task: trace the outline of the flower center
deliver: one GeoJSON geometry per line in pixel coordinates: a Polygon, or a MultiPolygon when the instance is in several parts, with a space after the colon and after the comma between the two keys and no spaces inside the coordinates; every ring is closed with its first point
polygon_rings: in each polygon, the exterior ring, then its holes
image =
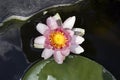
{"type": "Polygon", "coordinates": [[[68,40],[64,32],[60,31],[54,31],[50,34],[49,38],[51,47],[52,46],[54,47],[52,48],[59,49],[60,49],[66,46],[66,44],[68,41],[68,40]]]}

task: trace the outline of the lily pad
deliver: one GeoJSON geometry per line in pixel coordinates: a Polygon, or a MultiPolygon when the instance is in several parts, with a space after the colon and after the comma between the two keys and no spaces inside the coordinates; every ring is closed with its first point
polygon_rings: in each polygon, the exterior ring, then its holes
{"type": "Polygon", "coordinates": [[[52,58],[47,60],[39,61],[34,64],[29,68],[28,69],[25,73],[22,79],[23,80],[115,80],[113,76],[99,64],[87,58],[81,56],[77,56],[73,55],[75,56],[69,56],[65,61],[63,64],[57,64],[52,58]]]}

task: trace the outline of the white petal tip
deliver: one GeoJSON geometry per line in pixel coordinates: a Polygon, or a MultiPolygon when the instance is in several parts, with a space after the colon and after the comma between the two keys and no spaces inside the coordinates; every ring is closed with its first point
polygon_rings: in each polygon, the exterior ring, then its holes
{"type": "Polygon", "coordinates": [[[60,13],[56,13],[53,17],[56,19],[54,20],[61,20],[61,18],[59,14],[60,13]]]}
{"type": "Polygon", "coordinates": [[[67,18],[63,24],[64,29],[65,28],[72,29],[75,23],[76,17],[75,16],[71,16],[73,17],[69,17],[68,20],[67,18]]]}
{"type": "Polygon", "coordinates": [[[71,51],[76,54],[80,54],[80,53],[84,52],[84,49],[80,46],[75,45],[71,47],[71,51]]]}
{"type": "Polygon", "coordinates": [[[84,52],[84,49],[81,47],[79,47],[74,50],[76,50],[76,54],[80,54],[84,52]]]}
{"type": "Polygon", "coordinates": [[[76,20],[76,16],[72,16],[71,18],[71,22],[72,20],[74,24],[76,20]]]}
{"type": "Polygon", "coordinates": [[[58,64],[62,64],[64,62],[57,62],[58,64]]]}
{"type": "Polygon", "coordinates": [[[74,28],[73,30],[75,35],[82,36],[85,34],[85,29],[79,28],[74,28]]]}
{"type": "Polygon", "coordinates": [[[44,24],[40,23],[38,23],[36,27],[37,31],[41,33],[41,34],[45,34],[44,33],[48,28],[48,26],[44,24]]]}
{"type": "Polygon", "coordinates": [[[72,16],[71,18],[73,18],[74,22],[76,20],[76,16],[72,16]]]}
{"type": "Polygon", "coordinates": [[[35,37],[34,44],[34,46],[33,44],[34,48],[44,48],[45,38],[44,36],[40,36],[36,38],[35,37]]]}
{"type": "Polygon", "coordinates": [[[34,48],[44,48],[44,45],[42,45],[34,43],[33,47],[34,45],[34,48]]]}
{"type": "Polygon", "coordinates": [[[82,44],[80,43],[84,42],[85,39],[83,37],[79,36],[78,36],[74,39],[76,39],[75,42],[77,44],[82,44]]]}
{"type": "Polygon", "coordinates": [[[41,57],[44,57],[42,58],[47,59],[51,57],[53,53],[53,50],[51,49],[44,49],[44,51],[42,53],[41,57]]]}

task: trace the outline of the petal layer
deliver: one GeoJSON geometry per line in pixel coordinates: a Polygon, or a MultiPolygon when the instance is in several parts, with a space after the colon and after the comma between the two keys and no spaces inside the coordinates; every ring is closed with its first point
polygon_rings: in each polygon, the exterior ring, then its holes
{"type": "Polygon", "coordinates": [[[77,45],[72,45],[70,50],[72,50],[70,51],[76,54],[79,54],[83,52],[84,52],[84,50],[81,46],[77,45]]]}
{"type": "Polygon", "coordinates": [[[80,36],[74,35],[72,38],[72,44],[82,44],[80,43],[84,42],[84,38],[80,36]]]}
{"type": "Polygon", "coordinates": [[[49,28],[50,27],[52,29],[56,29],[58,26],[56,21],[53,17],[49,17],[48,19],[47,17],[47,22],[46,22],[49,28]]]}
{"type": "Polygon", "coordinates": [[[76,17],[74,16],[72,17],[70,17],[66,20],[65,21],[63,24],[63,28],[65,28],[72,29],[75,23],[76,17]]]}
{"type": "Polygon", "coordinates": [[[74,34],[79,36],[83,36],[85,34],[85,30],[81,28],[73,28],[74,34]]]}
{"type": "Polygon", "coordinates": [[[41,34],[45,34],[44,33],[48,28],[48,26],[44,24],[40,23],[38,23],[36,27],[38,32],[40,32],[41,34]]]}
{"type": "Polygon", "coordinates": [[[34,47],[37,48],[44,48],[45,41],[45,37],[44,36],[40,36],[36,38],[35,37],[34,43],[34,47]]]}
{"type": "Polygon", "coordinates": [[[62,55],[60,51],[56,51],[54,54],[54,58],[55,60],[58,64],[62,64],[64,59],[65,59],[65,56],[62,55]]]}
{"type": "Polygon", "coordinates": [[[48,48],[44,49],[44,51],[42,53],[41,57],[44,57],[42,58],[47,59],[52,56],[52,55],[54,51],[51,49],[46,49],[48,48]]]}
{"type": "Polygon", "coordinates": [[[70,34],[71,38],[74,34],[74,31],[73,31],[69,29],[70,30],[65,30],[70,34]]]}
{"type": "Polygon", "coordinates": [[[64,56],[68,56],[70,53],[70,49],[64,49],[66,50],[61,51],[62,55],[64,56]]]}

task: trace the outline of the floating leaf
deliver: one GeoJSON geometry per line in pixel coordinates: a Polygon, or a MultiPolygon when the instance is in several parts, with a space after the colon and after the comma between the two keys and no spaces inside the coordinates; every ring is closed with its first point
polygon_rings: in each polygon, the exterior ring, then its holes
{"type": "Polygon", "coordinates": [[[63,64],[58,64],[52,59],[51,59],[40,61],[31,66],[25,73],[22,79],[23,80],[114,80],[112,75],[109,73],[106,74],[105,71],[105,69],[99,64],[87,58],[80,56],[69,56],[64,62],[63,64]]]}

